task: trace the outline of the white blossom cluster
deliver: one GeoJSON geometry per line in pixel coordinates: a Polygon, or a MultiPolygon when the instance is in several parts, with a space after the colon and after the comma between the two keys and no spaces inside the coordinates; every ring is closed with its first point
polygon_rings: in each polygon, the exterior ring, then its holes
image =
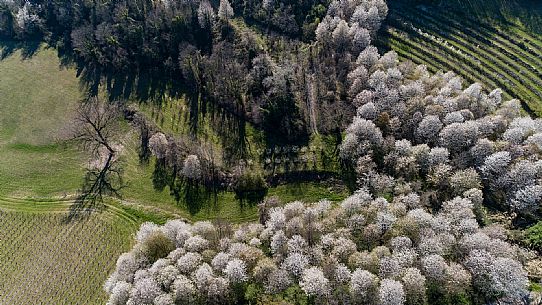
{"type": "Polygon", "coordinates": [[[40,10],[40,4],[34,4],[27,0],[23,1],[5,0],[1,0],[0,5],[7,9],[7,10],[12,16],[14,21],[14,30],[21,34],[26,33],[30,33],[40,27],[43,21],[38,14],[40,10]]]}
{"type": "Polygon", "coordinates": [[[187,154],[188,148],[182,147],[173,139],[169,139],[164,133],[159,132],[151,136],[148,143],[148,146],[152,154],[157,158],[158,162],[165,162],[171,166],[180,167],[179,174],[186,178],[194,181],[200,179],[202,175],[202,165],[198,156],[194,154],[187,154]],[[187,157],[183,158],[184,154],[187,157]]]}
{"type": "Polygon", "coordinates": [[[472,201],[467,197],[476,190],[467,190],[463,196],[444,202],[439,212],[431,214],[423,208],[419,196],[413,193],[398,195],[390,201],[360,190],[333,209],[327,200],[313,204],[305,204],[298,201],[270,209],[265,224],[246,224],[229,233],[209,222],[201,222],[191,225],[178,220],[171,221],[162,226],[147,223],[142,226],[136,237],[138,243],[131,252],[123,254],[117,262],[117,268],[104,287],[110,296],[109,304],[178,304],[235,304],[249,285],[258,289],[260,301],[273,300],[295,284],[306,296],[327,304],[414,304],[426,301],[429,287],[439,287],[441,293],[448,296],[471,295],[490,300],[521,301],[528,295],[528,279],[521,262],[527,257],[522,249],[505,241],[506,235],[496,227],[480,229],[476,221],[472,201]],[[177,247],[166,256],[153,262],[146,257],[141,245],[159,231],[177,247]]]}
{"type": "Polygon", "coordinates": [[[25,1],[23,6],[19,8],[15,16],[15,19],[17,24],[19,28],[24,30],[24,29],[28,28],[31,24],[39,21],[39,17],[35,14],[31,13],[32,5],[29,1],[25,1]]]}
{"type": "Polygon", "coordinates": [[[461,79],[452,72],[431,75],[424,66],[417,66],[409,62],[399,62],[397,54],[392,51],[381,56],[375,47],[368,47],[358,55],[356,68],[349,74],[350,84],[349,92],[357,107],[357,114],[346,132],[341,151],[343,159],[348,160],[357,168],[360,186],[378,195],[392,194],[395,188],[409,188],[428,198],[431,192],[436,193],[440,202],[449,200],[469,189],[476,188],[484,191],[483,198],[486,202],[507,208],[525,217],[537,215],[542,199],[542,120],[523,116],[520,102],[516,100],[503,102],[499,88],[486,94],[478,83],[464,89],[461,79]]]}
{"type": "MultiPolygon", "coordinates": [[[[523,267],[527,254],[520,248],[507,242],[504,230],[495,226],[480,228],[474,211],[485,201],[501,204],[524,215],[536,214],[542,198],[542,164],[539,158],[542,147],[542,120],[521,116],[521,104],[515,100],[503,102],[500,89],[486,94],[478,83],[463,89],[462,80],[451,72],[431,75],[424,66],[416,66],[408,62],[400,63],[394,51],[382,55],[371,45],[371,38],[388,12],[384,0],[335,0],[330,4],[327,15],[318,26],[316,36],[319,43],[355,56],[355,66],[348,75],[349,94],[357,108],[357,114],[346,133],[341,149],[343,159],[351,161],[358,174],[360,190],[335,207],[325,200],[312,205],[297,201],[263,211],[262,224],[246,224],[231,232],[208,222],[189,224],[172,220],[162,227],[145,223],[137,235],[134,250],[119,257],[116,269],[105,285],[110,304],[235,304],[252,294],[251,302],[265,303],[279,300],[291,290],[300,289],[309,300],[323,304],[427,304],[435,294],[448,298],[465,297],[476,303],[519,303],[527,300],[529,282],[523,267]],[[157,232],[164,235],[177,247],[166,256],[151,262],[141,246],[157,232]]],[[[151,150],[160,159],[168,156],[168,139],[158,133],[150,141],[151,150]]],[[[199,160],[193,155],[184,159],[182,172],[189,178],[197,178],[199,160]]],[[[215,16],[208,2],[202,2],[197,12],[202,28],[215,16]]],[[[221,0],[220,18],[226,19],[231,16],[229,4],[221,0]]]]}
{"type": "MultiPolygon", "coordinates": [[[[105,290],[109,293],[110,297],[108,304],[191,304],[195,303],[214,304],[234,303],[234,294],[231,290],[237,285],[241,285],[249,280],[248,270],[263,254],[259,248],[250,246],[246,243],[226,238],[219,239],[219,229],[209,222],[201,222],[190,225],[178,220],[168,221],[163,227],[150,223],[143,224],[136,235],[137,244],[132,251],[121,255],[117,262],[117,268],[105,284],[105,290]],[[155,234],[162,234],[177,247],[165,257],[152,261],[145,254],[144,246],[146,241],[155,234]]],[[[261,230],[260,226],[252,226],[247,234],[257,236],[261,230]]]]}
{"type": "Polygon", "coordinates": [[[148,145],[151,152],[158,159],[163,159],[166,157],[168,149],[168,141],[164,133],[159,132],[159,133],[154,134],[149,140],[149,141],[148,145]]]}
{"type": "Polygon", "coordinates": [[[329,45],[338,51],[349,51],[353,54],[358,54],[371,44],[371,39],[379,28],[382,22],[386,17],[388,12],[388,8],[384,0],[333,0],[329,6],[327,14],[319,24],[316,30],[316,37],[319,42],[325,45],[329,45]]]}

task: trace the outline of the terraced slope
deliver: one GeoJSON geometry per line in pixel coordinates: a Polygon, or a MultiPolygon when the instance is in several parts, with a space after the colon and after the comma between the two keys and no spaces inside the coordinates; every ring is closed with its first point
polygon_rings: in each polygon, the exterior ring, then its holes
{"type": "Polygon", "coordinates": [[[444,70],[452,70],[469,82],[480,82],[488,89],[499,87],[505,92],[505,98],[519,98],[536,114],[542,114],[542,36],[530,31],[519,25],[502,20],[490,21],[458,13],[443,7],[407,4],[402,1],[389,1],[390,12],[381,43],[397,52],[401,58],[409,59],[419,64],[426,64],[431,71],[444,70]]]}
{"type": "Polygon", "coordinates": [[[94,214],[87,218],[70,222],[66,221],[67,211],[72,202],[68,200],[48,201],[25,200],[13,198],[0,198],[0,304],[104,304],[106,300],[102,285],[114,267],[117,256],[131,248],[131,235],[137,230],[137,223],[134,217],[120,209],[108,205],[103,212],[94,214]]]}

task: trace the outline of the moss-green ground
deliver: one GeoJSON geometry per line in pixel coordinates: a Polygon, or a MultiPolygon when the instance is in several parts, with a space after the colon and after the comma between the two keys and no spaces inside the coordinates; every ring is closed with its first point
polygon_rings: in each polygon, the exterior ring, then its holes
{"type": "MultiPolygon", "coordinates": [[[[0,197],[31,198],[71,197],[81,185],[87,156],[76,148],[62,141],[63,128],[68,123],[81,96],[79,82],[73,69],[61,67],[55,50],[43,48],[29,59],[23,59],[19,51],[0,61],[0,175],[0,197]]],[[[126,135],[124,156],[125,164],[125,181],[128,185],[123,191],[123,200],[150,207],[156,207],[189,219],[198,220],[219,217],[235,222],[256,219],[256,207],[241,207],[232,192],[220,194],[216,205],[203,207],[196,215],[190,215],[182,203],[177,203],[170,194],[168,188],[162,191],[155,190],[151,182],[155,159],[146,164],[140,164],[138,154],[138,136],[135,130],[126,135]]],[[[316,200],[323,197],[339,200],[347,194],[337,195],[318,183],[303,183],[296,185],[280,185],[269,190],[269,195],[276,195],[287,201],[296,199],[316,200]]],[[[150,106],[141,106],[143,112],[149,112],[149,118],[154,120],[167,132],[186,133],[188,123],[181,118],[174,118],[178,113],[187,110],[181,107],[182,101],[175,101],[176,111],[172,112],[171,107],[153,108],[155,115],[151,114],[150,106]],[[175,121],[174,130],[167,123],[175,121]]],[[[218,135],[214,134],[209,122],[201,127],[203,133],[209,134],[216,139],[218,135]]],[[[253,137],[249,136],[249,141],[256,145],[253,137]]]]}

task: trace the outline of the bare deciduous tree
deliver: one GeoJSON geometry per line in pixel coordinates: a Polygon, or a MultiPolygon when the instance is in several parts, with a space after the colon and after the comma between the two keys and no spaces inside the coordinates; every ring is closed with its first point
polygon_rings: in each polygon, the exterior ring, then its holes
{"type": "Polygon", "coordinates": [[[120,191],[123,187],[122,174],[122,169],[119,158],[123,146],[119,144],[118,137],[120,110],[118,106],[101,101],[99,98],[93,97],[83,101],[77,111],[71,130],[71,139],[81,144],[84,151],[89,153],[91,158],[88,165],[83,184],[77,199],[71,210],[70,217],[74,217],[83,212],[89,212],[96,208],[98,203],[102,202],[104,196],[111,196],[120,197],[120,191]]]}

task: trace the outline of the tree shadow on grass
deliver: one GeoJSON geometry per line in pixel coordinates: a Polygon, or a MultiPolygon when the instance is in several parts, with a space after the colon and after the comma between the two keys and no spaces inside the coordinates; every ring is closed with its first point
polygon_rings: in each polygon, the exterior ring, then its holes
{"type": "Polygon", "coordinates": [[[21,57],[25,60],[32,58],[39,50],[42,44],[42,42],[38,40],[21,41],[3,40],[0,36],[0,60],[3,60],[15,54],[15,52],[20,51],[21,53],[21,57]]]}
{"type": "Polygon", "coordinates": [[[264,188],[266,189],[259,189],[251,190],[240,193],[236,193],[235,197],[239,202],[240,209],[243,210],[248,204],[248,207],[253,207],[262,202],[268,193],[268,188],[264,188]]]}
{"type": "Polygon", "coordinates": [[[152,179],[152,183],[155,190],[161,192],[167,187],[165,186],[171,185],[172,181],[171,174],[168,168],[167,167],[164,159],[157,159],[154,170],[153,169],[152,179]]]}
{"type": "MultiPolygon", "coordinates": [[[[181,93],[186,92],[190,89],[180,76],[157,67],[132,67],[128,66],[117,69],[103,67],[96,64],[83,61],[71,50],[67,47],[55,48],[62,67],[75,68],[77,77],[79,78],[81,90],[88,96],[96,96],[104,92],[110,101],[129,100],[136,100],[142,102],[157,101],[166,97],[180,97],[181,93]]],[[[16,40],[0,37],[0,60],[4,60],[19,51],[24,60],[32,58],[41,48],[44,44],[43,39],[16,40]]]]}
{"type": "Polygon", "coordinates": [[[182,180],[178,179],[176,183],[171,188],[171,194],[179,206],[184,206],[191,216],[198,214],[203,208],[210,208],[217,204],[218,202],[217,192],[212,191],[196,182],[192,181],[187,181],[183,179],[182,180]]]}
{"type": "Polygon", "coordinates": [[[70,207],[68,214],[64,220],[67,223],[87,218],[94,213],[103,211],[106,207],[104,202],[105,196],[112,196],[117,198],[121,198],[121,190],[123,187],[121,173],[116,170],[118,169],[105,168],[103,169],[94,171],[90,170],[85,176],[83,185],[80,193],[70,207]]]}
{"type": "Polygon", "coordinates": [[[153,189],[159,192],[164,191],[168,186],[170,194],[178,205],[185,207],[192,217],[193,216],[200,212],[203,207],[211,207],[213,203],[217,204],[217,190],[213,190],[202,185],[200,181],[187,179],[179,176],[170,168],[166,164],[164,158],[155,162],[154,169],[152,176],[153,189]]]}
{"type": "Polygon", "coordinates": [[[97,96],[102,89],[107,95],[109,101],[130,100],[134,100],[145,103],[150,101],[154,102],[162,100],[166,97],[179,98],[187,89],[179,79],[166,74],[162,71],[155,68],[141,69],[126,69],[122,71],[110,71],[101,67],[86,64],[82,62],[76,62],[77,77],[80,81],[81,89],[86,92],[90,96],[97,96]]]}

